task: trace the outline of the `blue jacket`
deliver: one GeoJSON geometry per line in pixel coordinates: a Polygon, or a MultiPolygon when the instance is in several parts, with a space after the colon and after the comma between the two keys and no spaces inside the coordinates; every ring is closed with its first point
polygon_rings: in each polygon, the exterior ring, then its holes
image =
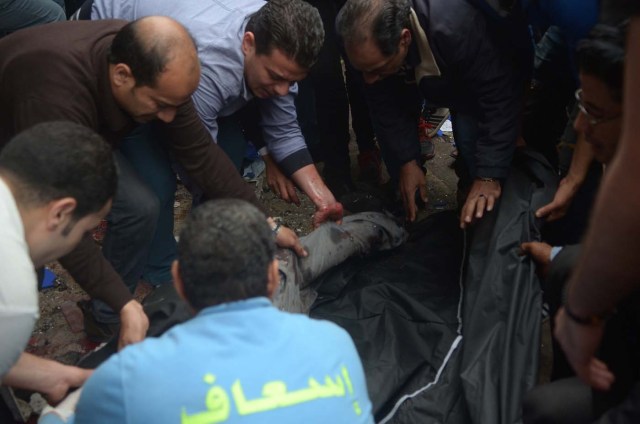
{"type": "Polygon", "coordinates": [[[76,410],[75,423],[196,423],[372,423],[371,408],[361,363],[352,341],[346,332],[334,324],[279,311],[265,298],[253,298],[248,300],[220,305],[203,310],[194,318],[173,328],[159,338],[149,339],[125,349],[100,366],[85,385],[76,410]]]}

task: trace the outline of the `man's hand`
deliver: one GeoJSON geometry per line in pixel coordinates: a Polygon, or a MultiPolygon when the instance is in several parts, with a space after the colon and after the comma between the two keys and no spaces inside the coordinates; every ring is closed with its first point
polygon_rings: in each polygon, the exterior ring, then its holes
{"type": "Polygon", "coordinates": [[[292,249],[299,257],[304,257],[308,256],[308,252],[302,246],[298,237],[293,230],[283,226],[281,226],[277,233],[276,239],[276,243],[279,247],[284,248],[292,249]]]}
{"type": "Polygon", "coordinates": [[[415,203],[415,196],[416,190],[419,190],[420,196],[425,205],[428,199],[427,194],[426,177],[424,172],[415,161],[410,161],[402,166],[400,170],[399,181],[399,186],[403,204],[406,214],[407,219],[411,222],[415,220],[417,212],[417,207],[415,203]]]}
{"type": "Polygon", "coordinates": [[[149,325],[149,320],[145,313],[141,304],[135,300],[131,300],[121,309],[120,314],[121,325],[118,343],[118,350],[119,350],[130,344],[133,344],[141,341],[145,338],[149,325]]]}
{"type": "Polygon", "coordinates": [[[496,180],[489,180],[475,179],[471,188],[461,212],[460,223],[460,228],[464,229],[475,221],[482,218],[485,212],[491,212],[501,194],[501,188],[500,183],[496,180]]]}
{"type": "Polygon", "coordinates": [[[569,318],[562,307],[557,314],[555,320],[556,325],[554,335],[562,348],[570,364],[580,379],[592,387],[599,390],[608,390],[613,382],[615,378],[613,374],[603,362],[595,358],[595,353],[600,344],[604,328],[604,324],[594,325],[586,325],[580,324],[569,318]]]}
{"type": "Polygon", "coordinates": [[[1,383],[7,386],[41,392],[47,399],[50,405],[55,405],[61,401],[66,395],[69,389],[81,386],[92,373],[94,371],[79,368],[74,366],[68,366],[52,360],[41,358],[28,353],[22,353],[18,360],[2,378],[1,383]]]}
{"type": "Polygon", "coordinates": [[[323,223],[329,221],[334,221],[339,224],[341,224],[343,215],[343,208],[342,204],[335,201],[325,206],[317,206],[316,212],[313,216],[313,227],[315,228],[319,227],[323,223]]]}
{"type": "Polygon", "coordinates": [[[550,256],[551,254],[552,246],[543,242],[526,242],[521,244],[521,248],[524,254],[529,255],[534,261],[537,267],[538,275],[543,278],[546,278],[551,262],[550,256]]]}
{"type": "Polygon", "coordinates": [[[269,154],[261,156],[265,164],[266,181],[271,190],[279,197],[286,202],[293,203],[299,206],[300,202],[295,186],[292,181],[281,172],[278,166],[269,154]]]}
{"type": "Polygon", "coordinates": [[[568,209],[580,185],[570,175],[561,180],[552,202],[538,209],[535,214],[537,218],[547,218],[547,221],[554,221],[559,219],[566,215],[568,209]]]}
{"type": "Polygon", "coordinates": [[[51,384],[43,394],[50,405],[56,405],[66,398],[68,390],[82,386],[86,380],[90,377],[94,370],[83,369],[78,367],[61,365],[59,371],[45,377],[45,379],[51,379],[51,384]]]}

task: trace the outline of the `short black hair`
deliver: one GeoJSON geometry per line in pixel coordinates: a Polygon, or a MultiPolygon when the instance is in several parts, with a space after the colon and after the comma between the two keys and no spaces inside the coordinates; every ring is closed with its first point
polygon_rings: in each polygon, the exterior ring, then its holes
{"type": "Polygon", "coordinates": [[[626,30],[624,24],[620,26],[614,26],[599,24],[593,28],[588,37],[580,42],[578,46],[578,63],[580,71],[593,76],[597,78],[607,85],[614,100],[621,102],[622,98],[624,71],[626,30]]]}
{"type": "Polygon", "coordinates": [[[347,0],[336,18],[336,29],[339,39],[346,45],[358,45],[372,38],[383,56],[388,57],[397,53],[399,46],[402,30],[410,27],[410,13],[411,7],[408,0],[347,0]]]}
{"type": "Polygon", "coordinates": [[[251,16],[245,30],[254,34],[256,46],[256,54],[267,55],[274,49],[280,49],[288,58],[292,59],[300,66],[308,69],[316,62],[323,43],[325,33],[320,15],[317,9],[302,0],[271,0],[251,16]]]}
{"type": "Polygon", "coordinates": [[[16,200],[26,205],[40,206],[54,200],[66,197],[73,198],[78,202],[73,214],[74,221],[101,210],[115,194],[117,186],[117,172],[111,148],[97,133],[87,127],[71,122],[57,121],[38,124],[14,136],[0,153],[0,173],[17,186],[16,200]]]}
{"type": "Polygon", "coordinates": [[[248,202],[237,199],[220,199],[207,202],[196,208],[186,220],[178,242],[179,272],[183,282],[185,295],[191,306],[198,310],[219,304],[267,295],[268,268],[275,255],[275,241],[271,230],[262,212],[248,202]]]}

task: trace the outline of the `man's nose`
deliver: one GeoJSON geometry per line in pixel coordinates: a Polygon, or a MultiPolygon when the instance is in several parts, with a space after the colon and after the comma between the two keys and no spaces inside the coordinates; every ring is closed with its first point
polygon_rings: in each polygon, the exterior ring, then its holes
{"type": "Polygon", "coordinates": [[[284,96],[288,94],[290,88],[290,84],[287,80],[286,82],[283,82],[276,84],[275,89],[276,94],[279,96],[284,96]]]}

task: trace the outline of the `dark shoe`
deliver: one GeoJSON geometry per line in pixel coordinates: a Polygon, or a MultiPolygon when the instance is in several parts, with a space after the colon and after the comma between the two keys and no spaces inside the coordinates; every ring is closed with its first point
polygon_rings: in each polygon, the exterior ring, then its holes
{"type": "Polygon", "coordinates": [[[84,319],[84,329],[88,339],[92,342],[99,343],[107,342],[113,338],[118,336],[120,327],[120,323],[113,323],[113,324],[97,322],[94,316],[90,301],[79,301],[78,304],[83,313],[84,319]]]}

